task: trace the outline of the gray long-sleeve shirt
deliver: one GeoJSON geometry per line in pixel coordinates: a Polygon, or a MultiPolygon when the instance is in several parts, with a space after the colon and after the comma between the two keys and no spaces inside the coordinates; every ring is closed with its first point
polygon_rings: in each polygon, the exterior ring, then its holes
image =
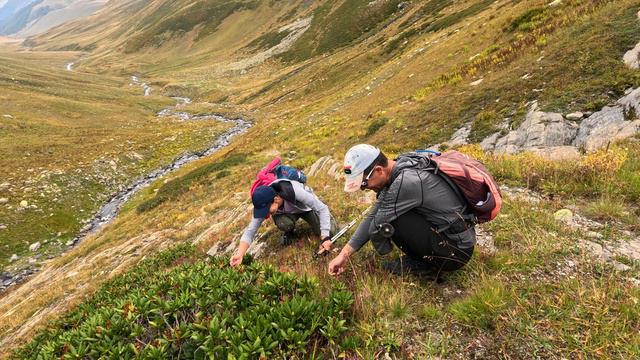
{"type": "MultiPolygon", "coordinates": [[[[321,237],[329,236],[330,232],[330,212],[328,206],[319,199],[308,185],[295,181],[280,179],[273,182],[287,181],[291,183],[295,196],[295,202],[289,201],[285,199],[283,206],[277,213],[292,214],[298,214],[313,210],[317,213],[320,220],[320,225],[321,237]]],[[[259,228],[265,219],[263,218],[253,218],[243,233],[240,240],[246,243],[251,244],[259,228]]]]}
{"type": "MultiPolygon", "coordinates": [[[[412,209],[421,215],[437,229],[446,229],[459,222],[466,207],[463,201],[449,184],[440,176],[428,170],[429,166],[422,156],[414,153],[399,156],[391,174],[392,181],[389,186],[380,191],[375,206],[358,227],[348,243],[353,248],[357,250],[372,238],[376,251],[382,254],[388,253],[392,248],[389,240],[382,237],[378,232],[378,226],[395,220],[412,209]]],[[[475,245],[475,232],[472,228],[467,231],[456,234],[444,231],[444,235],[453,240],[462,248],[468,248],[475,245]]]]}

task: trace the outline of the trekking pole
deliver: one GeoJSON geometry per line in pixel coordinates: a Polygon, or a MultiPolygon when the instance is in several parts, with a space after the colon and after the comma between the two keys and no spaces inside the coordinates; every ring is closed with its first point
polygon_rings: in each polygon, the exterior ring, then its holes
{"type": "MultiPolygon", "coordinates": [[[[366,214],[370,211],[373,205],[371,205],[360,214],[357,218],[353,220],[344,227],[330,239],[332,245],[341,237],[352,227],[366,214]]],[[[316,258],[320,256],[325,255],[330,251],[326,250],[321,244],[321,248],[312,255],[316,258]]]]}

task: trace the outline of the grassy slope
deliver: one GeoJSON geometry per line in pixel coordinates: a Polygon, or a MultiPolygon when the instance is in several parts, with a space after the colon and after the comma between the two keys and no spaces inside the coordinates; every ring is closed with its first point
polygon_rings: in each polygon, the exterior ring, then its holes
{"type": "Polygon", "coordinates": [[[3,169],[2,183],[9,183],[10,187],[0,190],[0,196],[10,201],[0,208],[0,216],[7,229],[0,231],[0,243],[3,249],[0,265],[5,266],[12,254],[28,255],[28,246],[38,241],[48,242],[42,254],[57,254],[82,226],[81,221],[89,217],[107,197],[139,176],[166,164],[186,151],[205,148],[227,125],[200,122],[177,123],[167,119],[155,119],[155,112],[173,103],[160,96],[142,99],[142,88],[128,86],[128,78],[79,74],[65,70],[65,61],[69,61],[75,54],[18,53],[8,50],[0,53],[0,85],[3,89],[0,149],[3,155],[0,164],[3,169]],[[18,205],[23,199],[38,208],[20,209],[18,205]]]}
{"type": "MultiPolygon", "coordinates": [[[[384,32],[322,58],[273,69],[267,64],[242,76],[224,77],[214,73],[205,76],[207,58],[175,75],[170,67],[151,66],[164,81],[203,87],[203,100],[225,98],[231,103],[248,99],[233,111],[253,110],[259,124],[224,152],[180,172],[220,161],[229,154],[248,154],[246,162],[228,169],[230,175],[218,179],[215,172],[188,184],[189,190],[149,211],[137,214],[134,207],[154,197],[151,189],[134,198],[115,225],[56,263],[54,267],[125,241],[131,233],[171,230],[171,243],[193,240],[213,223],[228,224],[205,238],[202,250],[218,240],[232,241],[248,219],[247,212],[229,224],[222,221],[236,205],[242,207],[251,179],[247,176],[269,160],[273,150],[298,152],[292,164],[308,167],[318,156],[332,155],[339,159],[346,148],[360,141],[376,142],[393,154],[447,139],[457,126],[485,112],[483,126],[473,130],[487,133],[506,116],[517,122],[525,102],[538,98],[543,108],[555,110],[582,110],[603,105],[603,94],[637,84],[637,74],[624,69],[618,60],[640,37],[635,17],[638,1],[615,1],[583,14],[563,13],[555,19],[565,19],[552,32],[537,33],[526,27],[520,32],[503,31],[529,9],[543,5],[543,1],[500,2],[468,18],[454,15],[467,7],[457,3],[433,17],[420,15],[415,22],[408,21],[425,9],[440,9],[445,2],[431,1],[412,8],[387,27],[384,32]],[[480,64],[474,73],[458,74],[460,69],[469,69],[471,56],[500,54],[505,58],[480,64]],[[500,52],[530,34],[536,37],[516,52],[500,52]],[[401,46],[388,50],[394,35],[413,29],[401,46]],[[386,124],[367,135],[368,125],[376,121],[386,124]],[[478,88],[467,85],[479,77],[486,79],[478,88]],[[303,64],[311,64],[297,73],[286,76],[303,64]],[[534,74],[529,81],[520,78],[526,73],[534,74]],[[277,86],[262,87],[275,80],[277,86]],[[298,136],[303,126],[307,136],[298,136]]],[[[531,357],[635,357],[640,351],[637,338],[639,290],[622,275],[593,261],[575,245],[582,234],[565,228],[554,222],[549,214],[567,203],[579,203],[599,217],[607,215],[600,204],[626,196],[615,205],[630,213],[638,197],[638,144],[634,143],[615,151],[627,153],[624,161],[614,170],[617,186],[613,187],[600,162],[555,166],[531,157],[484,158],[501,181],[524,185],[556,196],[537,205],[509,198],[502,216],[488,227],[496,236],[497,254],[478,253],[468,268],[441,285],[389,278],[369,248],[354,257],[353,270],[342,278],[356,295],[352,332],[339,347],[367,358],[386,350],[397,356],[461,358],[531,357]]],[[[319,176],[309,181],[344,223],[365,208],[358,195],[346,196],[340,192],[340,184],[329,177],[319,176]]],[[[312,245],[305,242],[264,259],[287,271],[317,275],[321,283],[332,282],[325,273],[326,263],[310,263],[308,258],[312,245]]],[[[8,332],[46,301],[39,300],[5,322],[8,332]]],[[[621,226],[637,230],[637,218],[621,226]]],[[[52,289],[46,296],[60,298],[62,294],[52,289]]],[[[86,291],[98,288],[95,279],[86,291]]],[[[275,242],[277,236],[272,232],[267,241],[275,242]]],[[[636,263],[632,274],[639,274],[636,263]]]]}

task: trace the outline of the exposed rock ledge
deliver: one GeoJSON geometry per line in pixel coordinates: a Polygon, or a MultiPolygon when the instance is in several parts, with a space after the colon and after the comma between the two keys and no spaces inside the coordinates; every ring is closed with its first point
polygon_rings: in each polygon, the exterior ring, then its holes
{"type": "Polygon", "coordinates": [[[524,122],[515,130],[509,132],[503,136],[499,133],[495,133],[482,141],[481,146],[485,151],[493,151],[499,153],[515,153],[523,151],[531,151],[551,159],[566,159],[579,157],[580,151],[590,152],[606,146],[613,142],[631,137],[640,132],[640,88],[627,90],[626,94],[612,106],[607,106],[584,119],[580,124],[566,119],[562,114],[550,112],[539,112],[536,101],[532,104],[524,122]]]}

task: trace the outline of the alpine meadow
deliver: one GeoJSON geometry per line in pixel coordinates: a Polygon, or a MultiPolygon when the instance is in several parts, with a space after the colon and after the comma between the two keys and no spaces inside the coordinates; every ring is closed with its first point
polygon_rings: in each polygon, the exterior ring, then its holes
{"type": "MultiPolygon", "coordinates": [[[[0,359],[638,359],[640,353],[640,0],[192,0],[0,1],[0,70],[0,359]],[[416,150],[458,151],[482,162],[500,186],[503,205],[496,219],[475,226],[476,244],[470,261],[462,268],[434,278],[389,273],[386,263],[403,259],[400,247],[382,256],[371,242],[349,257],[343,274],[329,274],[330,264],[380,198],[372,191],[344,192],[345,176],[351,173],[344,155],[353,145],[374,144],[391,159],[416,150]],[[312,225],[298,221],[293,244],[283,243],[276,219],[263,222],[240,265],[233,264],[244,231],[254,218],[253,184],[258,173],[278,155],[286,165],[303,171],[313,194],[328,206],[338,229],[346,229],[327,256],[316,256],[321,241],[312,225]]],[[[363,190],[377,167],[363,174],[363,190]]]]}

